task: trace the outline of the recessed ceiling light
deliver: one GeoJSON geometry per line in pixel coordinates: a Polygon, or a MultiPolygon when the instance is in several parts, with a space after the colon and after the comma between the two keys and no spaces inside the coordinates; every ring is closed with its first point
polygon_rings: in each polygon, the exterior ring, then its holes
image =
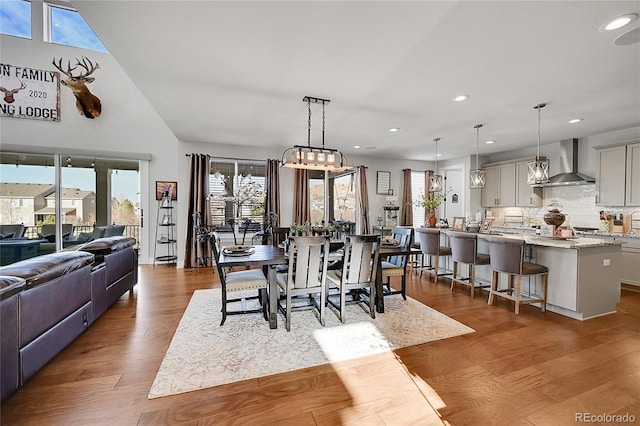
{"type": "Polygon", "coordinates": [[[354,145],[353,147],[354,149],[358,149],[362,147],[359,145],[354,145]]]}
{"type": "Polygon", "coordinates": [[[400,130],[399,128],[395,127],[391,128],[390,127],[389,132],[396,132],[400,130]]]}
{"type": "Polygon", "coordinates": [[[579,118],[575,118],[577,119],[572,119],[568,122],[571,124],[573,124],[583,121],[583,119],[579,118]]]}
{"type": "Polygon", "coordinates": [[[636,14],[627,14],[614,19],[606,24],[603,28],[607,31],[615,30],[621,28],[634,20],[639,16],[636,14]]]}
{"type": "Polygon", "coordinates": [[[494,144],[495,142],[495,140],[490,140],[486,141],[486,144],[494,144]]]}
{"type": "Polygon", "coordinates": [[[440,157],[443,155],[439,153],[435,155],[437,156],[435,157],[440,157]]]}
{"type": "Polygon", "coordinates": [[[471,96],[468,95],[459,95],[453,98],[453,100],[457,102],[460,102],[466,100],[471,96]]]}

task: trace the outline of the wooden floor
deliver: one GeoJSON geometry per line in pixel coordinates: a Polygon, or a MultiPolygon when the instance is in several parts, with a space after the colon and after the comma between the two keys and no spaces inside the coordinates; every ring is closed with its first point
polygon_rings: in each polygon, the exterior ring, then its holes
{"type": "Polygon", "coordinates": [[[344,424],[573,425],[578,413],[632,415],[640,423],[640,294],[624,291],[616,314],[581,322],[525,305],[517,318],[509,301],[499,299],[492,308],[486,305],[486,293],[471,300],[465,287],[450,292],[447,277],[437,285],[413,274],[408,287],[409,295],[475,329],[476,333],[406,348],[391,353],[331,365],[327,365],[170,397],[147,400],[149,389],[180,319],[193,291],[218,285],[209,268],[193,272],[165,267],[141,266],[139,282],[133,296],[125,295],[98,321],[1,406],[1,425],[45,425],[148,425],[171,424],[202,425],[224,424],[331,425],[344,424]]]}

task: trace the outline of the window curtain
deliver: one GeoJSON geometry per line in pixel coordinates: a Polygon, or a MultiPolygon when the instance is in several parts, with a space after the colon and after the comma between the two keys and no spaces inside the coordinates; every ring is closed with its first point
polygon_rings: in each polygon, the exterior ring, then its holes
{"type": "Polygon", "coordinates": [[[192,153],[190,156],[190,168],[187,223],[184,263],[184,268],[193,268],[199,266],[210,266],[210,255],[212,251],[209,240],[202,241],[198,241],[195,230],[193,214],[199,212],[201,216],[201,224],[207,226],[211,224],[211,212],[209,200],[209,185],[210,163],[210,156],[205,154],[198,154],[192,153]],[[200,265],[197,264],[200,259],[200,265]]]}
{"type": "Polygon", "coordinates": [[[358,196],[360,211],[360,227],[361,233],[366,234],[370,232],[369,207],[368,194],[366,176],[366,166],[358,166],[357,170],[358,174],[358,196]]]}
{"type": "Polygon", "coordinates": [[[310,221],[310,201],[309,186],[308,182],[309,174],[307,169],[294,169],[294,207],[293,222],[297,224],[303,224],[310,221]]]}
{"type": "Polygon", "coordinates": [[[405,226],[413,226],[412,196],[411,177],[411,169],[403,169],[403,183],[402,206],[402,212],[401,216],[400,225],[405,226]]]}
{"type": "Polygon", "coordinates": [[[275,227],[280,227],[280,213],[279,168],[279,160],[275,159],[268,159],[266,163],[265,180],[265,198],[264,207],[265,218],[266,218],[267,213],[274,213],[277,215],[275,227]]]}

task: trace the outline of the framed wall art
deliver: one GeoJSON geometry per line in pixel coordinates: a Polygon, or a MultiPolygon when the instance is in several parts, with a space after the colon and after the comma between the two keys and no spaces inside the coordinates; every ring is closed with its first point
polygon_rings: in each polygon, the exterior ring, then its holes
{"type": "Polygon", "coordinates": [[[156,200],[161,200],[164,196],[168,196],[172,200],[177,200],[177,182],[165,181],[156,181],[156,200]]]}

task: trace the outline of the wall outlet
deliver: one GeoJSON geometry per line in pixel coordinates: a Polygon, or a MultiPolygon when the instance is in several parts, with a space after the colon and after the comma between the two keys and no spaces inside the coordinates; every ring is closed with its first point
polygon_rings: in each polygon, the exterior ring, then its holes
{"type": "Polygon", "coordinates": [[[605,267],[610,266],[610,259],[603,259],[603,266],[605,267]]]}

